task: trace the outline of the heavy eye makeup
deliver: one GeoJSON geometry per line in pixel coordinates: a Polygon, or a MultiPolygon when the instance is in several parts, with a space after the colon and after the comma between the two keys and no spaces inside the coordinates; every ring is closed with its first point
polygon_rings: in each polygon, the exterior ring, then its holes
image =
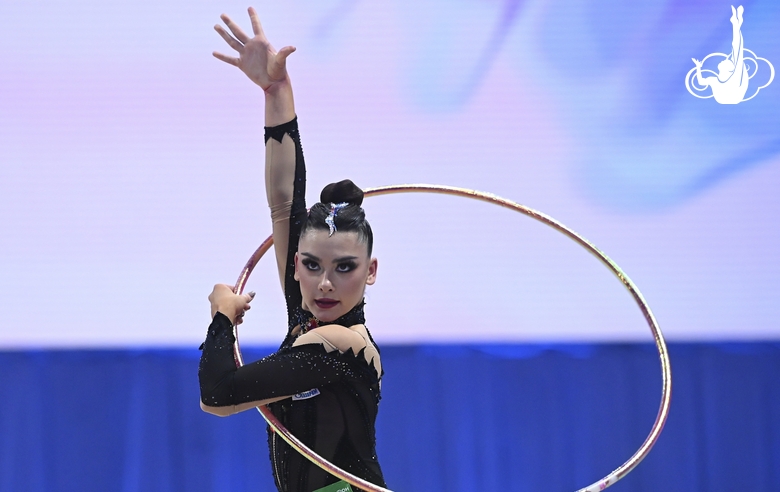
{"type": "Polygon", "coordinates": [[[357,264],[353,261],[345,261],[347,262],[342,262],[337,264],[335,269],[337,272],[344,273],[349,272],[357,268],[357,264]]]}
{"type": "MultiPolygon", "coordinates": [[[[333,259],[333,270],[338,273],[348,273],[358,268],[359,264],[356,257],[350,255],[333,259]]],[[[302,254],[301,263],[306,270],[313,272],[319,272],[322,268],[322,259],[315,256],[309,253],[303,252],[302,254]]]]}

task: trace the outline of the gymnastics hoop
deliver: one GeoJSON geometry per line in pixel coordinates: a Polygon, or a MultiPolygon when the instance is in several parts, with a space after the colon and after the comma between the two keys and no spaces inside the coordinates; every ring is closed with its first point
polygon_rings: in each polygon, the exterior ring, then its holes
{"type": "MultiPolygon", "coordinates": [[[[441,185],[419,184],[406,184],[371,188],[364,191],[366,197],[398,193],[431,193],[452,195],[484,201],[520,212],[557,230],[570,238],[594,255],[615,274],[632,296],[642,312],[652,332],[659,354],[662,372],[662,391],[660,407],[654,424],[648,436],[639,448],[627,461],[603,478],[576,492],[595,492],[603,490],[620,480],[635,468],[647,455],[658,439],[668,416],[671,398],[671,368],[666,344],[657,322],[644,298],[635,285],[613,260],[583,237],[549,216],[525,206],[489,193],[466,189],[441,185]]],[[[315,464],[327,472],[353,485],[369,492],[392,492],[342,470],[318,455],[306,446],[281,424],[266,405],[256,407],[272,429],[294,449],[315,464]]],[[[245,265],[235,285],[235,293],[242,293],[249,276],[258,262],[273,243],[273,239],[270,235],[257,249],[245,265]]],[[[243,366],[236,327],[234,331],[235,336],[234,353],[237,366],[243,366]]]]}

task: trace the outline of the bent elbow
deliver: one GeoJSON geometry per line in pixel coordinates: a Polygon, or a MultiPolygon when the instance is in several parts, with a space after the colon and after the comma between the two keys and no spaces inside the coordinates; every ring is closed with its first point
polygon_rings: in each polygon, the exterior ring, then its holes
{"type": "Polygon", "coordinates": [[[200,406],[201,410],[207,413],[218,416],[222,417],[226,417],[232,415],[233,413],[232,409],[235,407],[229,406],[219,407],[206,405],[203,401],[200,401],[200,406]]]}

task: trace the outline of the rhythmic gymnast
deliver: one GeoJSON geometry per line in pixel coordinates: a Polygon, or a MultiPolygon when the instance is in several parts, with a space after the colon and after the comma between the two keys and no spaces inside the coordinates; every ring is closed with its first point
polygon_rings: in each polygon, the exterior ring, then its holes
{"type": "MultiPolygon", "coordinates": [[[[230,32],[218,25],[214,28],[237,53],[234,57],[215,52],[213,56],[242,70],[265,93],[266,191],[272,219],[274,249],[288,311],[288,332],[278,352],[237,369],[233,349],[233,324],[240,324],[255,294],[236,295],[229,285],[217,284],[210,295],[212,321],[205,340],[199,370],[202,410],[223,417],[265,404],[290,431],[321,456],[341,468],[379,486],[386,487],[375,449],[375,423],[380,395],[381,363],[378,349],[366,327],[363,309],[365,288],[376,280],[377,260],[371,257],[373,236],[361,205],[364,193],[349,180],[325,186],[320,201],[307,212],[305,202],[305,168],[290,80],[286,68],[286,59],[296,49],[288,46],[276,52],[264,34],[256,11],[248,9],[254,36],[250,37],[225,14],[221,17],[230,32]]],[[[275,483],[280,492],[311,492],[338,483],[338,479],[309,462],[269,430],[268,439],[275,483]]]]}
{"type": "Polygon", "coordinates": [[[703,87],[710,86],[716,101],[722,104],[736,104],[742,102],[747,91],[749,83],[748,69],[744,59],[744,41],[741,31],[744,9],[741,5],[736,9],[732,6],[732,15],[730,19],[732,26],[732,53],[718,64],[718,77],[702,77],[702,69],[703,61],[692,59],[696,67],[696,79],[698,84],[703,87]]]}

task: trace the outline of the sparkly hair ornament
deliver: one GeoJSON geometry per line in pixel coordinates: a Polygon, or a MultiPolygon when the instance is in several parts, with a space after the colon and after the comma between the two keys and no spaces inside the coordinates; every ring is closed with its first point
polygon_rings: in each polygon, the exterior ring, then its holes
{"type": "MultiPolygon", "coordinates": [[[[631,295],[642,313],[654,339],[660,360],[662,380],[661,402],[655,421],[646,439],[634,454],[605,477],[576,492],[599,492],[614,484],[633,470],[648,454],[658,439],[668,416],[671,399],[671,368],[667,346],[659,326],[646,301],[635,285],[613,260],[586,239],[551,217],[525,206],[489,193],[441,185],[419,184],[408,184],[373,188],[365,191],[365,196],[376,196],[398,193],[430,193],[450,195],[487,202],[516,211],[551,227],[581,246],[593,255],[614,274],[631,295]]],[[[362,490],[369,492],[391,492],[386,489],[339,468],[314,452],[288,430],[282,424],[264,404],[256,408],[267,422],[270,428],[295,450],[313,463],[332,475],[362,490]]],[[[273,245],[273,236],[269,236],[256,250],[244,267],[235,286],[235,292],[241,294],[252,271],[262,257],[273,245]]],[[[238,341],[238,329],[234,325],[234,355],[237,367],[244,365],[238,341]]],[[[342,203],[335,205],[331,204],[330,218],[335,216],[342,203]]],[[[362,202],[363,192],[358,200],[349,202],[359,206],[362,202]]],[[[333,200],[321,200],[326,203],[333,200]]]]}
{"type": "Polygon", "coordinates": [[[337,213],[343,208],[350,204],[346,202],[336,204],[334,203],[330,203],[330,211],[329,215],[324,219],[329,228],[329,237],[333,235],[334,232],[337,232],[335,221],[337,213]]]}

